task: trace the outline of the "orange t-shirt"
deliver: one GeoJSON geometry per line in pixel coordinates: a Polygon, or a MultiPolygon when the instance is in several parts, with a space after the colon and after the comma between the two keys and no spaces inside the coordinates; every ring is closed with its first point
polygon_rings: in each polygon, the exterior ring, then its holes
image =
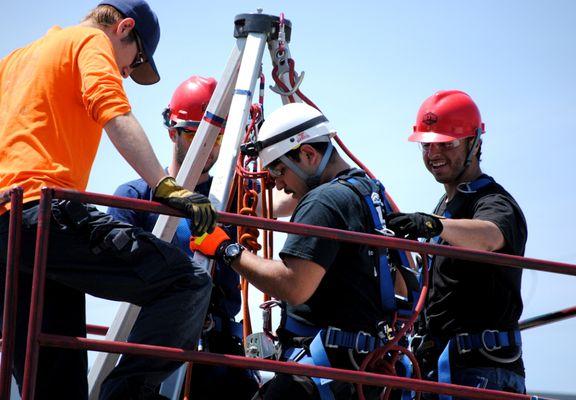
{"type": "MultiPolygon", "coordinates": [[[[25,47],[16,50],[0,61],[0,193],[16,185],[24,187],[24,202],[40,199],[40,188],[47,186],[85,190],[100,140],[103,126],[114,117],[130,112],[131,108],[123,87],[120,72],[115,61],[113,46],[106,34],[98,29],[79,26],[63,29],[55,26],[43,37],[25,47]]],[[[0,215],[10,208],[7,204],[0,207],[0,215]]]]}

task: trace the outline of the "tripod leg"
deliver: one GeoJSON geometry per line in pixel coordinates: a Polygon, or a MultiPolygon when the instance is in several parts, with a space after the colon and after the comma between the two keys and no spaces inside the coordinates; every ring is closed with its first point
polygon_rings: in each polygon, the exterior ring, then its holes
{"type": "MultiPolygon", "coordinates": [[[[244,135],[246,123],[253,93],[259,73],[266,39],[264,34],[251,34],[245,39],[237,39],[246,41],[239,69],[234,69],[238,74],[233,95],[229,104],[229,112],[221,152],[214,167],[215,171],[210,193],[210,197],[218,211],[222,211],[227,203],[229,191],[233,179],[238,150],[240,142],[244,135]]],[[[178,400],[185,377],[186,366],[184,364],[171,378],[162,385],[161,394],[168,396],[173,400],[178,400]]],[[[209,259],[195,256],[194,260],[208,264],[209,259]]],[[[192,150],[188,151],[187,160],[192,150]]],[[[207,264],[203,267],[209,268],[207,264]]],[[[183,167],[186,163],[185,159],[183,167]]]]}
{"type": "Polygon", "coordinates": [[[218,210],[221,211],[228,200],[230,186],[234,175],[236,161],[241,140],[245,132],[245,128],[257,78],[259,77],[264,47],[266,43],[266,33],[250,33],[246,39],[246,43],[231,104],[220,155],[214,167],[214,176],[210,192],[211,198],[217,199],[220,203],[218,210]]]}

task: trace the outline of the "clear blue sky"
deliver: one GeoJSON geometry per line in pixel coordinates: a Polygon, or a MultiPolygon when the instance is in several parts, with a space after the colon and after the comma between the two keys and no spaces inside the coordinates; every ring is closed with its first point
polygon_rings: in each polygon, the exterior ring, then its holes
{"type": "MultiPolygon", "coordinates": [[[[149,0],[161,20],[162,38],[155,57],[163,80],[152,88],[125,82],[135,113],[145,128],[162,162],[167,164],[172,152],[160,115],[174,88],[191,74],[219,77],[234,43],[232,35],[234,15],[261,8],[272,15],[283,11],[293,23],[291,50],[298,69],[307,71],[302,90],[322,108],[347,145],[378,175],[404,211],[430,211],[443,191],[423,167],[417,146],[406,141],[420,103],[438,89],[460,89],[469,93],[478,103],[487,127],[483,149],[483,170],[493,176],[515,196],[526,214],[530,231],[526,256],[576,263],[576,252],[573,242],[576,167],[570,141],[576,137],[576,23],[576,3],[570,0],[542,1],[455,1],[359,1],[353,2],[315,1],[219,1],[202,2],[149,0]]],[[[576,349],[570,344],[576,329],[576,319],[526,331],[523,337],[528,389],[576,393],[575,369],[576,349]]],[[[0,31],[0,57],[40,36],[53,25],[69,26],[78,22],[95,3],[89,1],[33,0],[3,4],[0,31]]],[[[524,271],[523,293],[525,304],[524,318],[572,306],[576,303],[576,278],[553,274],[524,271]]],[[[108,193],[136,175],[104,138],[90,178],[89,190],[108,193]]],[[[115,311],[107,305],[90,301],[89,317],[94,321],[109,323],[115,311]]],[[[268,113],[279,105],[279,100],[268,90],[266,104],[268,113]]],[[[268,55],[264,67],[269,72],[268,55]]]]}

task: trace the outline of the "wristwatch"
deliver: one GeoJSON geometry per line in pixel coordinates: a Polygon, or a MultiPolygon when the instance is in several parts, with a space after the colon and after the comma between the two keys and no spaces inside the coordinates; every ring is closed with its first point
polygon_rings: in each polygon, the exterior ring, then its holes
{"type": "Polygon", "coordinates": [[[227,245],[224,249],[222,257],[222,260],[226,266],[231,266],[235,259],[237,259],[245,249],[245,247],[244,247],[238,243],[232,243],[227,245]]]}

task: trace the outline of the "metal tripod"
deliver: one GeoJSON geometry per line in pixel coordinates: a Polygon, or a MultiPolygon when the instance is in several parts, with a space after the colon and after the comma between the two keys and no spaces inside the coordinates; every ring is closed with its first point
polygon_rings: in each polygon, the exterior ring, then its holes
{"type": "MultiPolygon", "coordinates": [[[[236,42],[199,127],[176,179],[178,183],[189,189],[194,189],[227,115],[226,126],[220,154],[214,168],[214,176],[210,192],[210,198],[217,211],[223,211],[227,203],[234,176],[235,165],[241,141],[245,133],[245,129],[257,79],[260,75],[264,48],[267,43],[278,84],[270,88],[280,95],[284,104],[301,100],[298,89],[303,77],[294,73],[288,46],[291,34],[291,22],[280,17],[263,14],[260,8],[257,13],[236,15],[234,23],[234,35],[236,42]]],[[[98,400],[101,384],[117,363],[119,355],[110,353],[99,353],[88,375],[89,391],[89,400],[98,400]]],[[[138,306],[122,303],[110,328],[105,339],[115,341],[126,341],[140,310],[138,306]]],[[[167,242],[172,240],[179,222],[179,218],[160,215],[152,233],[167,242]]],[[[178,400],[185,374],[185,365],[163,384],[162,394],[174,400],[178,400]]],[[[195,261],[201,261],[206,269],[211,268],[207,259],[195,257],[195,261]]]]}

